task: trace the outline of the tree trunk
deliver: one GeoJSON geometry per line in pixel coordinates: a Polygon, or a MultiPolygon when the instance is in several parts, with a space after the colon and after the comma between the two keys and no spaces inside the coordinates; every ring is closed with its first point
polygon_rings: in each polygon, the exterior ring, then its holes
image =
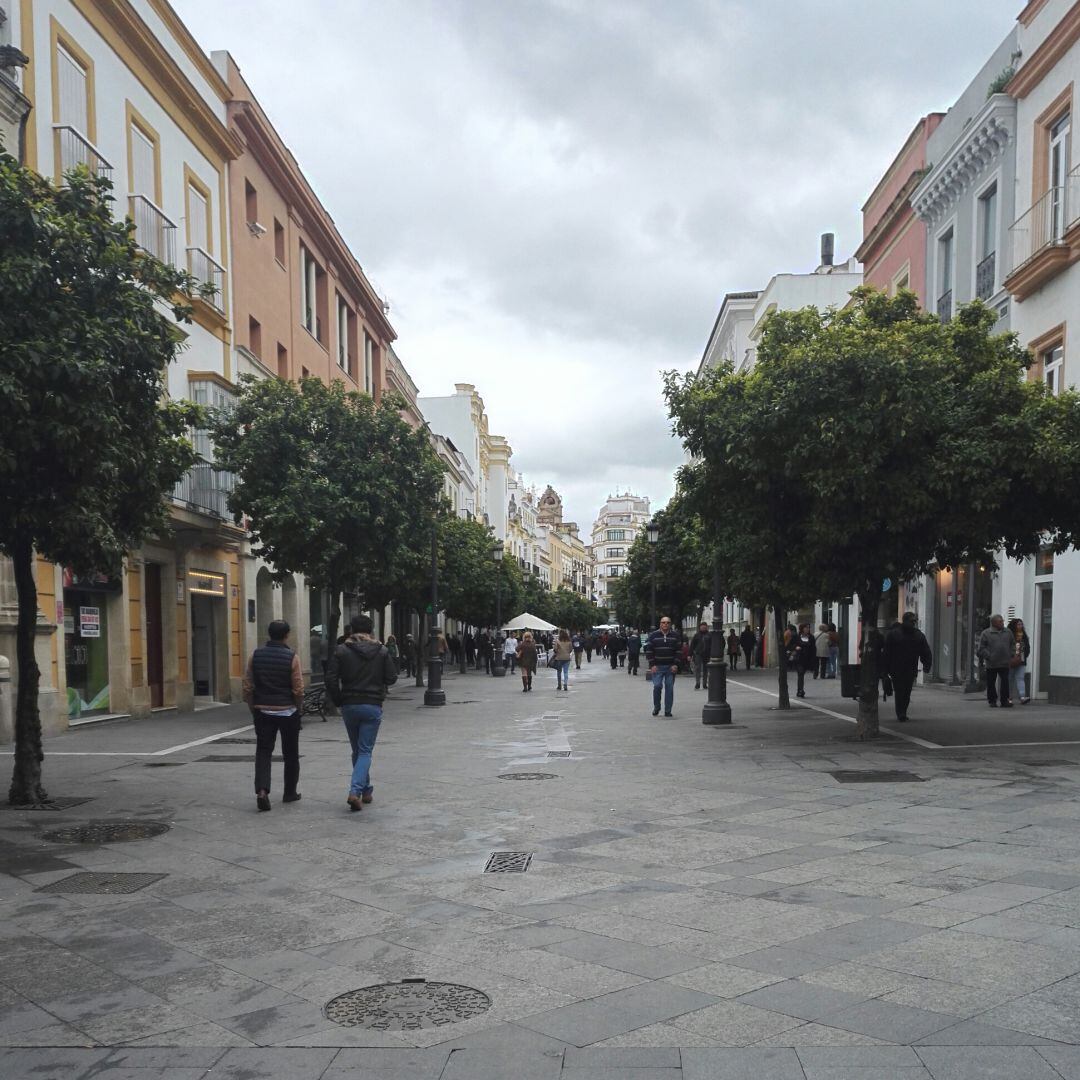
{"type": "Polygon", "coordinates": [[[33,564],[34,554],[30,537],[19,534],[13,547],[12,558],[18,601],[17,646],[18,689],[16,704],[14,767],[8,802],[14,805],[29,805],[46,803],[49,798],[41,782],[43,754],[41,724],[38,702],[40,674],[34,653],[37,618],[37,595],[33,564]]]}
{"type": "Polygon", "coordinates": [[[785,611],[782,604],[776,604],[774,608],[774,623],[775,645],[777,651],[779,670],[779,701],[778,708],[783,709],[791,709],[788,684],[787,650],[784,645],[784,633],[785,611]]]}
{"type": "Polygon", "coordinates": [[[870,583],[868,588],[859,592],[862,626],[860,653],[860,682],[857,724],[855,738],[861,740],[876,739],[879,734],[878,690],[879,684],[879,664],[881,653],[881,637],[877,625],[878,608],[881,600],[883,579],[879,577],[870,583]]]}
{"type": "Polygon", "coordinates": [[[415,687],[424,688],[424,669],[430,654],[427,627],[427,615],[423,612],[418,612],[419,618],[419,640],[416,644],[415,687]]]}

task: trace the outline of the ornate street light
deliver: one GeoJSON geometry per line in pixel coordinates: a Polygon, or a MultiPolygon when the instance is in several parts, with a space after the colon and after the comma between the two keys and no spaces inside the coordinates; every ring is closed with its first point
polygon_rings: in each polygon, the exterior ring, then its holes
{"type": "Polygon", "coordinates": [[[721,580],[719,559],[714,562],[713,593],[713,613],[712,630],[710,636],[710,653],[707,668],[707,680],[708,700],[703,707],[702,722],[708,725],[730,725],[732,721],[732,710],[726,698],[726,670],[723,653],[723,623],[722,619],[724,598],[721,592],[721,580]]]}
{"type": "Polygon", "coordinates": [[[501,677],[506,675],[502,646],[499,642],[499,634],[501,626],[501,569],[504,552],[504,545],[502,541],[496,541],[492,552],[496,567],[496,629],[495,640],[493,644],[494,653],[491,671],[492,676],[501,677]]]}
{"type": "Polygon", "coordinates": [[[659,537],[659,524],[654,518],[646,526],[647,539],[650,547],[651,561],[651,629],[655,629],[657,625],[656,580],[656,547],[659,537]]]}
{"type": "Polygon", "coordinates": [[[424,706],[442,706],[446,704],[445,691],[441,688],[442,659],[439,653],[437,620],[438,604],[438,571],[437,526],[433,521],[431,539],[431,611],[429,629],[428,683],[424,696],[424,706]]]}

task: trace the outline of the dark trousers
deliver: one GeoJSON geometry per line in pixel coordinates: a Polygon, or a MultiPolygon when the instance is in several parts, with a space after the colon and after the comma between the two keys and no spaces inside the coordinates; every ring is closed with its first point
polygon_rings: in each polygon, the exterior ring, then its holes
{"type": "Polygon", "coordinates": [[[801,696],[804,692],[804,682],[807,669],[801,665],[797,665],[796,669],[797,673],[797,693],[801,696]]]}
{"type": "Polygon", "coordinates": [[[901,673],[891,675],[894,694],[894,703],[897,719],[906,719],[915,678],[915,673],[901,673]]]}
{"type": "Polygon", "coordinates": [[[610,665],[613,670],[617,668],[618,664],[618,654],[613,651],[610,651],[609,654],[610,665]]]}
{"type": "Polygon", "coordinates": [[[639,664],[639,653],[629,653],[628,666],[628,674],[633,675],[638,674],[639,664]]]}
{"type": "Polygon", "coordinates": [[[516,653],[504,654],[504,661],[508,659],[511,670],[510,675],[514,674],[517,661],[516,653]]]}
{"type": "Polygon", "coordinates": [[[737,653],[728,653],[729,670],[737,670],[739,654],[737,653]]]}
{"type": "Polygon", "coordinates": [[[591,663],[592,653],[593,649],[592,651],[591,647],[586,649],[587,662],[591,663]]]}
{"type": "Polygon", "coordinates": [[[744,647],[743,649],[745,656],[745,669],[748,670],[751,668],[752,656],[752,647],[748,648],[744,647]]]}
{"type": "Polygon", "coordinates": [[[815,678],[825,678],[827,672],[828,658],[827,656],[817,657],[817,669],[815,672],[815,678]]]}
{"type": "Polygon", "coordinates": [[[301,728],[301,714],[295,711],[291,716],[270,716],[256,710],[253,715],[257,740],[255,760],[255,792],[264,791],[269,793],[271,789],[271,763],[277,737],[280,731],[282,755],[284,759],[284,795],[292,795],[296,793],[300,773],[299,758],[299,736],[301,728]]]}
{"type": "Polygon", "coordinates": [[[581,669],[582,649],[574,649],[574,656],[576,669],[581,669]]]}
{"type": "Polygon", "coordinates": [[[1002,704],[1011,703],[1009,684],[1009,667],[992,668],[988,667],[986,671],[987,685],[987,699],[992,704],[997,704],[999,697],[1002,704]],[[997,687],[1000,686],[1000,695],[997,687]]]}

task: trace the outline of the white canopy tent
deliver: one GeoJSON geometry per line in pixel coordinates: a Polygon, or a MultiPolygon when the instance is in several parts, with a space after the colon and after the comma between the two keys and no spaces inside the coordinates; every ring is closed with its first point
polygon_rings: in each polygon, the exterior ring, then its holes
{"type": "Polygon", "coordinates": [[[520,615],[501,628],[503,632],[531,630],[539,630],[552,632],[557,631],[558,627],[538,617],[526,612],[520,615]]]}

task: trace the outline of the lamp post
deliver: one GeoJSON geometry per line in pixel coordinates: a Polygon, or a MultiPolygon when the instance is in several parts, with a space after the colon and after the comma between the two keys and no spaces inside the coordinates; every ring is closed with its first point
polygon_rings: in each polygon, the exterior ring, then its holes
{"type": "Polygon", "coordinates": [[[446,704],[445,691],[441,688],[442,659],[439,654],[437,621],[438,603],[438,594],[437,531],[433,522],[431,541],[431,611],[429,629],[428,683],[424,696],[424,706],[442,706],[446,704]]]}
{"type": "Polygon", "coordinates": [[[659,523],[654,519],[646,525],[647,539],[650,547],[651,563],[651,623],[650,630],[657,628],[656,580],[656,547],[659,536],[659,523]]]}
{"type": "Polygon", "coordinates": [[[504,677],[506,673],[503,654],[503,647],[499,640],[499,634],[501,626],[501,568],[504,552],[504,546],[502,541],[496,541],[492,552],[496,567],[496,632],[494,646],[494,653],[491,671],[493,677],[504,677]]]}
{"type": "Polygon", "coordinates": [[[703,707],[702,722],[708,725],[728,725],[732,723],[732,712],[726,698],[726,670],[723,653],[723,631],[721,581],[719,559],[714,564],[713,589],[713,613],[712,630],[710,636],[710,652],[707,667],[707,678],[708,700],[703,707]]]}

